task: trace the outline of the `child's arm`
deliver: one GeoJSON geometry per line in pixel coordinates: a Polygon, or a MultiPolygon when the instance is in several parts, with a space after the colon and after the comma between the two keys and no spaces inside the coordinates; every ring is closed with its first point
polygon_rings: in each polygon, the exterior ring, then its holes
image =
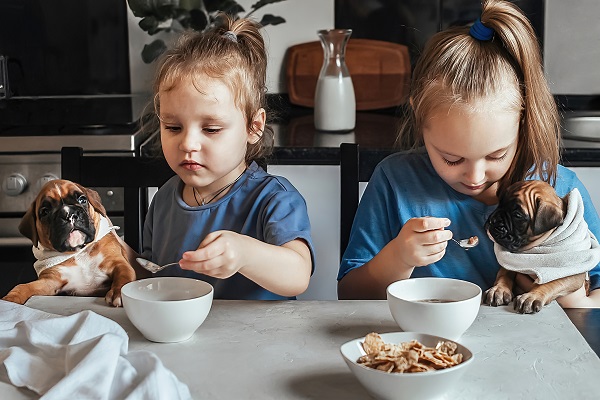
{"type": "MultiPolygon", "coordinates": [[[[592,290],[587,296],[586,294],[585,283],[581,288],[570,294],[557,298],[557,302],[564,308],[583,308],[600,307],[600,289],[592,290]]],[[[531,290],[533,283],[533,279],[527,275],[521,274],[516,274],[516,282],[518,287],[525,292],[531,290]]]]}
{"type": "Polygon", "coordinates": [[[218,231],[209,233],[196,250],[185,252],[179,263],[181,268],[190,270],[210,276],[223,279],[233,276],[237,271],[267,290],[282,296],[289,297],[295,296],[305,291],[308,286],[312,267],[310,251],[306,243],[299,239],[291,241],[280,246],[268,244],[254,238],[229,231],[218,231]]]}
{"type": "Polygon", "coordinates": [[[425,217],[423,218],[412,218],[405,223],[397,237],[391,241],[372,259],[363,265],[348,272],[338,283],[338,298],[343,299],[385,299],[387,285],[399,280],[408,279],[415,267],[431,264],[439,260],[444,256],[447,242],[452,236],[451,232],[443,229],[451,223],[448,219],[442,218],[425,217]]]}
{"type": "Polygon", "coordinates": [[[581,288],[574,292],[570,294],[557,299],[557,302],[564,308],[595,308],[600,307],[600,289],[593,290],[586,296],[586,291],[584,285],[581,288]]]}

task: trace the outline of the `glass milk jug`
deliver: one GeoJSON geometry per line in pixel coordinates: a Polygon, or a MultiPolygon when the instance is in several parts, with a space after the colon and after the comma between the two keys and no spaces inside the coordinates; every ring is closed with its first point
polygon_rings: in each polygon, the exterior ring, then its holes
{"type": "Polygon", "coordinates": [[[324,53],[324,61],[318,79],[315,93],[314,106],[314,122],[316,130],[346,132],[354,129],[356,117],[356,106],[355,95],[352,80],[345,62],[345,48],[352,32],[352,29],[332,29],[318,31],[324,53]]]}

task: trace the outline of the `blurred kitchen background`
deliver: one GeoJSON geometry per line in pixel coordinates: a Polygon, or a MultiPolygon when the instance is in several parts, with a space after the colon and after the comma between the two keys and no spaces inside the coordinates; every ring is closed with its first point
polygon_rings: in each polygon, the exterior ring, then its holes
{"type": "MultiPolygon", "coordinates": [[[[413,65],[427,39],[441,28],[471,22],[480,15],[480,0],[287,0],[264,8],[255,15],[259,18],[265,13],[279,15],[287,20],[284,24],[264,27],[270,55],[268,73],[270,93],[287,93],[284,71],[286,50],[292,45],[317,40],[316,30],[328,28],[353,28],[352,38],[376,39],[408,45],[413,65]]],[[[560,0],[518,0],[514,2],[525,11],[534,26],[543,49],[545,68],[552,92],[557,95],[573,95],[592,96],[588,99],[576,99],[578,107],[595,107],[600,91],[600,75],[597,71],[600,64],[600,26],[596,21],[600,13],[600,2],[596,0],[579,0],[575,2],[560,0]]],[[[143,45],[151,41],[150,37],[136,26],[138,20],[128,11],[128,28],[129,34],[132,93],[146,92],[152,69],[143,64],[139,56],[143,45]]],[[[256,0],[240,0],[240,4],[248,8],[256,0]]]]}
{"type": "MultiPolygon", "coordinates": [[[[63,145],[80,146],[89,153],[137,156],[151,138],[137,131],[137,122],[148,100],[154,64],[144,64],[140,55],[143,47],[158,37],[143,32],[125,0],[0,0],[0,213],[0,272],[6,277],[0,290],[0,296],[17,282],[33,279],[31,265],[30,243],[17,232],[18,222],[42,184],[60,175],[59,151],[63,145]]],[[[376,39],[406,45],[413,65],[427,39],[438,30],[452,25],[470,23],[480,15],[480,0],[285,0],[262,8],[253,16],[259,21],[265,13],[285,18],[285,23],[263,28],[269,54],[268,87],[283,118],[282,125],[301,122],[307,129],[299,131],[297,143],[306,146],[337,146],[339,141],[352,140],[355,136],[320,135],[318,139],[302,140],[302,132],[312,131],[312,109],[289,104],[285,65],[290,46],[318,40],[316,30],[336,27],[353,29],[352,38],[376,39]],[[293,121],[296,115],[306,119],[293,121]]],[[[543,49],[544,65],[551,90],[564,112],[578,111],[593,112],[600,109],[600,26],[597,22],[600,11],[600,0],[520,0],[515,2],[526,12],[533,24],[543,49]]],[[[315,166],[307,165],[288,170],[282,168],[273,172],[293,175],[299,168],[314,181],[305,183],[290,179],[308,199],[309,209],[328,192],[333,202],[338,198],[339,169],[317,169],[307,174],[315,166]],[[327,180],[331,182],[315,189],[315,180],[327,180]]],[[[314,297],[334,298],[338,255],[335,242],[322,241],[325,247],[320,253],[333,252],[324,263],[332,265],[327,277],[328,294],[314,297]]],[[[338,235],[339,220],[311,216],[314,231],[338,235]]],[[[119,190],[101,191],[105,205],[114,212],[116,225],[121,202],[119,190]]],[[[318,211],[323,215],[338,217],[338,204],[318,211]]],[[[384,133],[392,144],[395,126],[388,123],[384,133]]],[[[247,9],[258,0],[239,0],[240,5],[247,9]]],[[[380,111],[395,116],[397,107],[380,111]]],[[[159,34],[166,42],[173,40],[173,35],[159,34]]],[[[279,145],[291,142],[286,137],[279,145]]]]}

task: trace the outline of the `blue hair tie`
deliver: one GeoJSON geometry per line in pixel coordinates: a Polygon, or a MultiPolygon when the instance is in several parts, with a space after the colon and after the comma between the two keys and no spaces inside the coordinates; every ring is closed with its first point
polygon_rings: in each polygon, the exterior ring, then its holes
{"type": "Polygon", "coordinates": [[[487,41],[491,40],[494,34],[494,30],[492,28],[486,27],[481,21],[479,17],[473,24],[470,28],[469,32],[471,36],[478,40],[483,41],[487,41]]]}

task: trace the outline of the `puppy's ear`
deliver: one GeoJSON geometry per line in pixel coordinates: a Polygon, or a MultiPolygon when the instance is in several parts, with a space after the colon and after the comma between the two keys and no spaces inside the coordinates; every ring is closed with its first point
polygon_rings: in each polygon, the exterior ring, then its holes
{"type": "Polygon", "coordinates": [[[34,201],[27,210],[18,227],[19,232],[24,236],[30,239],[35,247],[36,245],[37,247],[39,239],[37,231],[36,222],[37,218],[35,210],[36,208],[35,203],[37,202],[34,201]]]}
{"type": "Polygon", "coordinates": [[[538,235],[560,226],[564,222],[563,209],[552,203],[540,201],[539,202],[533,228],[533,235],[538,235]]]}
{"type": "Polygon", "coordinates": [[[99,195],[95,190],[83,187],[81,187],[81,188],[86,195],[90,204],[91,204],[95,211],[99,213],[103,216],[106,217],[107,215],[106,211],[104,207],[101,202],[101,199],[99,195]]]}

